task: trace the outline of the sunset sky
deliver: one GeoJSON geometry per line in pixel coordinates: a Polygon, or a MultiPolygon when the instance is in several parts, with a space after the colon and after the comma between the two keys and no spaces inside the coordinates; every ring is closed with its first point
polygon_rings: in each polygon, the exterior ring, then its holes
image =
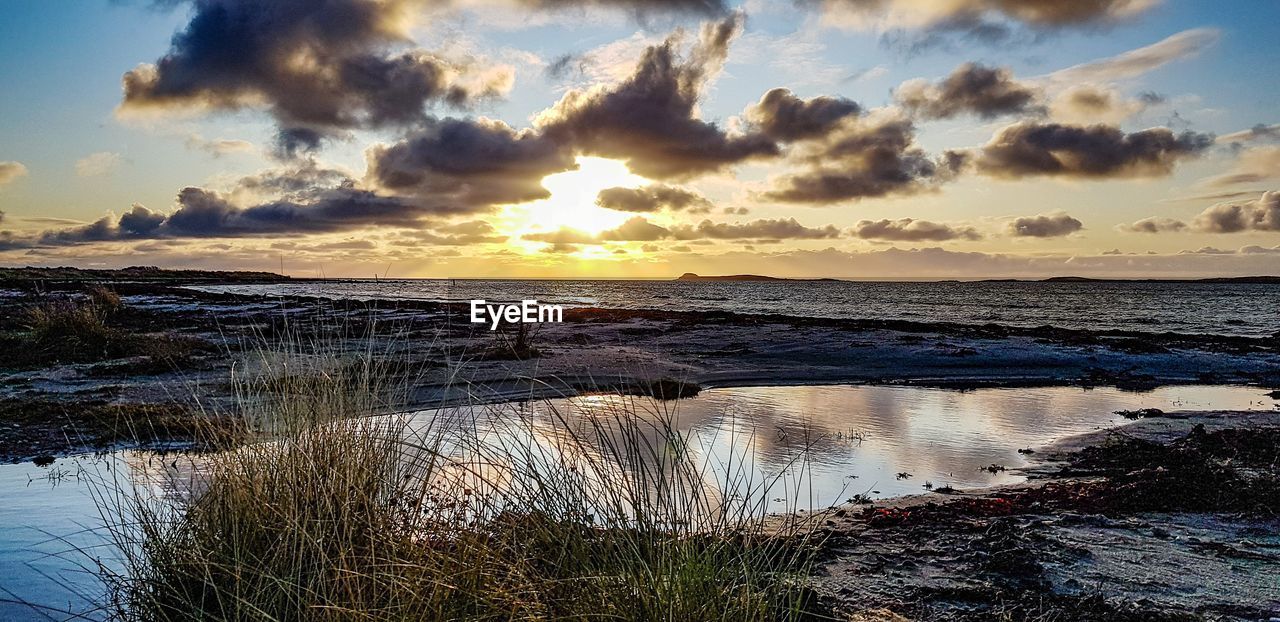
{"type": "Polygon", "coordinates": [[[1280,273],[1280,155],[1280,1],[1210,2],[1175,0],[747,0],[739,5],[710,0],[83,0],[9,0],[0,36],[0,265],[156,266],[284,270],[293,276],[490,277],[670,277],[685,272],[857,278],[964,278],[1061,275],[1181,277],[1280,273]]]}

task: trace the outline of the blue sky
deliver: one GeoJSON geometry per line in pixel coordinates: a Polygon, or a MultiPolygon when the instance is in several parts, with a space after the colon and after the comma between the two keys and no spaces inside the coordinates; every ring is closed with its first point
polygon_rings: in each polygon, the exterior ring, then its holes
{"type": "MultiPolygon", "coordinates": [[[[279,198],[245,194],[243,179],[299,167],[271,151],[283,122],[277,109],[250,97],[234,106],[168,105],[136,115],[122,109],[122,75],[170,53],[172,39],[201,11],[224,0],[198,0],[161,10],[142,2],[52,2],[12,0],[0,28],[0,163],[13,163],[0,178],[1,262],[274,267],[286,249],[296,269],[361,274],[371,265],[397,263],[408,274],[655,276],[735,265],[820,276],[895,276],[875,253],[931,247],[994,258],[971,268],[977,276],[1065,271],[1091,258],[1100,274],[1155,275],[1280,272],[1280,228],[1268,224],[1280,159],[1271,136],[1220,139],[1255,126],[1280,124],[1280,81],[1275,78],[1280,51],[1274,35],[1280,4],[1137,0],[1137,13],[1066,24],[991,9],[980,0],[971,16],[1009,29],[1009,40],[986,45],[928,20],[904,21],[890,11],[913,0],[884,0],[885,14],[861,13],[859,26],[837,25],[841,0],[821,4],[763,0],[724,8],[746,14],[722,64],[702,84],[695,115],[729,132],[751,133],[745,111],[772,87],[788,87],[801,101],[823,96],[850,99],[863,110],[906,116],[895,90],[910,79],[938,82],[967,62],[998,69],[1037,94],[1041,111],[911,119],[913,145],[932,158],[950,150],[975,154],[1006,126],[1023,123],[1087,126],[1100,121],[1127,134],[1160,127],[1220,138],[1162,170],[1110,176],[959,174],[870,196],[794,204],[767,199],[770,185],[796,172],[804,144],[785,144],[779,157],[743,159],[704,174],[632,180],[631,186],[665,185],[699,195],[715,210],[653,209],[638,216],[671,232],[660,240],[625,240],[605,231],[637,213],[608,213],[590,204],[598,180],[578,179],[588,205],[500,203],[424,214],[421,226],[399,220],[291,230],[185,234],[166,224],[148,235],[49,236],[142,206],[158,215],[175,212],[179,190],[194,186],[220,193],[234,211],[279,198]],[[1046,76],[1069,67],[1118,57],[1192,31],[1208,41],[1131,74],[1056,83],[1046,76]],[[794,219],[803,229],[796,238],[697,237],[678,228],[794,219]],[[1084,86],[1113,94],[1116,108],[1095,119],[1063,112],[1064,93],[1084,86]],[[874,237],[860,222],[928,222],[975,234],[874,237]],[[1016,236],[1015,221],[1062,213],[1081,224],[1059,235],[1016,236]],[[439,233],[476,221],[491,231],[473,244],[440,240],[439,233]],[[1145,235],[1132,225],[1149,217],[1179,223],[1145,235]],[[941,43],[911,52],[892,44],[930,36],[941,43]],[[829,250],[848,261],[805,263],[807,256],[829,250]],[[1227,184],[1221,178],[1246,169],[1250,181],[1227,184]],[[579,219],[584,235],[559,235],[579,219]],[[842,232],[834,237],[812,232],[828,225],[842,232]],[[1230,206],[1237,221],[1219,224],[1230,206]],[[996,256],[1027,259],[1015,266],[996,256]]],[[[513,79],[497,93],[456,108],[428,102],[419,125],[439,117],[499,120],[517,132],[534,126],[533,119],[571,91],[606,90],[630,76],[641,53],[682,28],[681,53],[694,53],[699,25],[724,15],[668,14],[625,2],[552,10],[491,0],[432,9],[409,0],[389,0],[410,6],[402,40],[383,47],[426,50],[472,70],[501,66],[513,79]],[[547,66],[568,54],[586,70],[550,76],[547,66]]],[[[345,173],[351,187],[387,194],[372,177],[366,151],[373,145],[395,145],[422,130],[415,125],[362,123],[327,131],[322,148],[305,156],[315,166],[345,173]]],[[[954,267],[904,262],[901,276],[951,276],[954,267]]],[[[611,147],[572,145],[572,157],[599,157],[611,147]]],[[[412,201],[432,202],[419,187],[412,201]]]]}

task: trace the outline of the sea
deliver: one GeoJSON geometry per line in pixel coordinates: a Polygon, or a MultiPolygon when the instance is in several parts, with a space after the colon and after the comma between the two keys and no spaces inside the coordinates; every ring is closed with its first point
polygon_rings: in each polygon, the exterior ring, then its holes
{"type": "Polygon", "coordinates": [[[1099,330],[1115,330],[1259,337],[1280,334],[1280,284],[1122,281],[1090,282],[975,281],[969,282],[794,281],[573,280],[373,279],[199,286],[202,290],[275,295],[318,296],[359,300],[404,299],[461,303],[476,299],[507,303],[530,299],[563,306],[703,312],[715,311],[825,318],[893,320],[1099,330]]]}

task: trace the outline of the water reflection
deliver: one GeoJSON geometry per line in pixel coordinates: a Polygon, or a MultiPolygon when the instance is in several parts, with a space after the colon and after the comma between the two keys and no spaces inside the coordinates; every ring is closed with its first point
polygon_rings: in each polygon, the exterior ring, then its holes
{"type": "MultiPolygon", "coordinates": [[[[740,494],[742,487],[774,483],[767,500],[772,510],[830,505],[862,492],[877,497],[923,492],[925,482],[962,488],[1016,482],[1014,473],[981,470],[993,464],[1014,468],[1026,463],[1017,450],[1120,423],[1114,410],[1148,408],[1168,410],[1273,410],[1276,403],[1250,387],[1168,387],[1145,393],[1070,388],[950,390],[873,386],[797,386],[712,389],[695,398],[665,405],[630,398],[596,396],[546,402],[419,412],[412,417],[413,426],[449,435],[484,439],[483,474],[501,484],[495,470],[519,471],[501,457],[517,448],[553,456],[542,467],[573,465],[635,470],[657,466],[663,469],[683,459],[706,467],[698,472],[708,489],[740,494]],[[626,465],[602,466],[588,443],[581,455],[563,457],[565,429],[593,432],[592,443],[617,442],[618,429],[609,423],[613,413],[633,406],[653,420],[669,415],[691,452],[680,456],[657,429],[649,428],[639,446],[650,446],[649,454],[631,456],[626,465]]],[[[26,600],[62,610],[83,611],[102,596],[102,585],[84,568],[114,563],[103,532],[95,492],[136,485],[158,498],[183,498],[201,487],[199,456],[130,451],[94,457],[60,459],[51,467],[0,464],[0,599],[26,600]],[[77,548],[90,552],[90,557],[67,552],[77,548]]],[[[0,601],[0,619],[32,618],[31,609],[0,601]]],[[[462,454],[467,448],[460,444],[440,449],[462,454]]]]}
{"type": "MultiPolygon", "coordinates": [[[[775,481],[773,509],[822,507],[840,503],[855,494],[884,497],[923,492],[926,486],[968,488],[1019,482],[1017,474],[991,466],[1013,469],[1027,463],[1019,449],[1040,446],[1063,437],[1096,430],[1123,422],[1115,410],[1146,408],[1169,410],[1272,410],[1274,402],[1250,387],[1170,386],[1141,394],[1106,388],[983,389],[967,391],[881,386],[795,386],[715,389],[668,406],[628,397],[600,396],[471,409],[464,418],[497,437],[510,437],[518,432],[507,424],[513,416],[534,423],[529,437],[522,440],[551,446],[556,426],[587,427],[587,422],[606,421],[620,411],[634,410],[649,418],[667,417],[718,481],[753,486],[775,481]]],[[[439,423],[440,411],[426,411],[416,416],[423,423],[439,423]]],[[[663,443],[655,428],[646,442],[663,443]]]]}

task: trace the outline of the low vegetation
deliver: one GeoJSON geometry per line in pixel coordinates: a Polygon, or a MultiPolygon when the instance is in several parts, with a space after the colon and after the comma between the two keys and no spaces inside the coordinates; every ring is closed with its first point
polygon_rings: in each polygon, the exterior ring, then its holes
{"type": "Polygon", "coordinates": [[[130,312],[116,292],[102,285],[92,285],[82,295],[40,296],[24,305],[15,305],[19,311],[4,318],[0,332],[0,345],[8,354],[0,363],[0,367],[11,369],[32,369],[61,364],[89,363],[131,358],[137,358],[126,371],[133,373],[157,373],[182,368],[199,352],[210,349],[200,338],[168,332],[152,333],[126,327],[144,323],[126,316],[130,312]]]}
{"type": "Polygon", "coordinates": [[[676,413],[659,402],[619,400],[617,408],[586,418],[513,406],[439,411],[432,416],[389,415],[405,388],[375,364],[356,367],[309,358],[303,367],[338,371],[299,374],[292,353],[268,353],[238,376],[238,411],[258,441],[205,459],[200,492],[180,502],[156,498],[142,489],[100,495],[120,505],[103,512],[126,563],[123,573],[109,575],[115,616],[124,620],[787,620],[815,617],[817,604],[804,586],[813,543],[797,525],[765,516],[768,482],[752,482],[747,469],[731,465],[714,477],[707,459],[674,427],[676,413]],[[281,378],[307,378],[281,390],[281,378]]]}

